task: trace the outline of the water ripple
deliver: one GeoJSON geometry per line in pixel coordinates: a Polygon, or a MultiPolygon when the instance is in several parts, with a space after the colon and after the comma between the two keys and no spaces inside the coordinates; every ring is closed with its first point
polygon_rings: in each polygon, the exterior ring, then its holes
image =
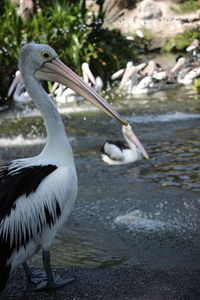
{"type": "Polygon", "coordinates": [[[168,143],[162,143],[155,145],[150,146],[151,155],[154,159],[153,166],[149,168],[145,169],[144,176],[149,179],[153,180],[154,182],[158,182],[163,186],[176,186],[181,187],[185,189],[196,191],[200,191],[200,184],[199,180],[200,176],[200,143],[191,141],[186,143],[178,143],[169,146],[168,143]]]}
{"type": "Polygon", "coordinates": [[[200,114],[195,114],[180,112],[176,111],[178,112],[175,112],[163,114],[158,115],[158,114],[143,115],[135,116],[131,116],[127,118],[129,122],[139,123],[143,123],[158,122],[168,122],[184,120],[196,119],[200,119],[200,114]]]}

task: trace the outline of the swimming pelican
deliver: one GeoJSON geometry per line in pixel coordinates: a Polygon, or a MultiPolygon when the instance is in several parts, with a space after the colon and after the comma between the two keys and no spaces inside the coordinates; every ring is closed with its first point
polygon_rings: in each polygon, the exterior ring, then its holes
{"type": "MultiPolygon", "coordinates": [[[[84,98],[76,93],[73,89],[67,88],[63,85],[56,82],[55,82],[52,88],[51,93],[55,95],[55,98],[56,102],[61,103],[65,103],[69,102],[80,101],[84,99],[84,98]]],[[[82,76],[84,81],[89,85],[93,87],[96,91],[100,91],[101,90],[103,86],[103,82],[101,82],[102,80],[98,78],[95,79],[89,67],[89,64],[85,62],[84,62],[81,67],[82,69],[82,76]]]]}
{"type": "Polygon", "coordinates": [[[195,57],[196,58],[200,52],[199,41],[198,39],[194,39],[192,43],[186,48],[186,50],[190,57],[190,60],[193,61],[195,57]]]}
{"type": "Polygon", "coordinates": [[[162,81],[167,79],[167,72],[164,70],[163,69],[161,65],[153,60],[150,60],[146,67],[142,69],[140,73],[143,77],[147,76],[151,76],[155,79],[159,81],[162,81]]]}
{"type": "Polygon", "coordinates": [[[88,63],[84,62],[81,67],[82,69],[82,76],[84,81],[88,84],[90,83],[94,85],[96,84],[96,81],[91,71],[88,63]]]}
{"type": "Polygon", "coordinates": [[[127,93],[136,94],[143,94],[155,92],[159,90],[164,84],[167,78],[167,74],[166,71],[162,70],[161,66],[153,60],[148,63],[149,64],[144,63],[138,64],[140,65],[135,66],[130,62],[128,62],[125,70],[124,74],[120,83],[120,88],[126,88],[127,93]]]}
{"type": "Polygon", "coordinates": [[[156,92],[161,89],[161,84],[155,80],[154,80],[153,76],[145,76],[139,81],[137,85],[133,86],[133,87],[130,92],[134,95],[135,94],[147,94],[151,93],[156,92]]]}
{"type": "Polygon", "coordinates": [[[130,124],[127,126],[122,125],[122,131],[124,138],[126,142],[122,141],[111,141],[109,140],[104,143],[101,149],[101,156],[103,161],[110,165],[118,165],[130,163],[134,162],[138,160],[142,159],[142,156],[148,160],[149,156],[140,142],[133,131],[132,126],[131,128],[130,124]]]}
{"type": "Polygon", "coordinates": [[[21,48],[19,63],[20,71],[27,90],[34,102],[41,111],[44,121],[47,133],[47,141],[45,146],[41,153],[33,157],[13,160],[0,169],[0,286],[0,292],[4,289],[6,283],[10,272],[22,263],[28,279],[34,282],[41,280],[40,278],[35,278],[36,274],[33,274],[28,267],[26,261],[42,248],[43,254],[43,260],[46,276],[46,283],[41,282],[39,288],[53,289],[62,286],[71,281],[71,279],[66,280],[55,279],[52,273],[50,262],[50,254],[49,250],[52,242],[58,230],[66,220],[70,213],[76,200],[77,188],[77,178],[72,150],[68,140],[62,120],[55,105],[43,88],[41,84],[41,80],[46,80],[55,81],[68,86],[73,89],[89,101],[111,116],[116,118],[123,124],[128,125],[109,104],[70,69],[62,62],[57,58],[57,54],[50,46],[41,44],[29,43],[21,48]]]}
{"type": "Polygon", "coordinates": [[[84,62],[81,67],[82,67],[82,76],[84,81],[89,84],[93,86],[92,87],[97,91],[100,92],[103,88],[103,81],[100,76],[98,76],[95,78],[90,68],[88,63],[84,62]]]}
{"type": "Polygon", "coordinates": [[[104,84],[102,78],[99,76],[98,75],[95,79],[95,83],[96,82],[93,88],[98,92],[101,92],[103,90],[104,84]]]}
{"type": "Polygon", "coordinates": [[[200,77],[200,65],[196,65],[189,63],[185,57],[179,56],[178,56],[176,60],[176,62],[175,66],[171,69],[171,73],[177,75],[177,82],[178,82],[185,85],[192,85],[195,79],[196,78],[200,77]]]}
{"type": "Polygon", "coordinates": [[[22,103],[27,104],[25,103],[30,103],[32,100],[28,93],[27,92],[22,78],[21,74],[19,70],[18,69],[15,73],[15,75],[14,80],[13,80],[11,85],[8,91],[7,96],[10,97],[14,91],[13,98],[13,99],[15,102],[22,103]]]}
{"type": "Polygon", "coordinates": [[[135,85],[136,86],[140,80],[141,79],[139,73],[146,65],[146,63],[142,63],[138,65],[135,66],[132,61],[131,63],[131,61],[127,63],[126,68],[122,77],[119,88],[122,89],[122,88],[126,88],[129,93],[135,85]]]}
{"type": "Polygon", "coordinates": [[[73,89],[68,88],[67,89],[65,85],[55,82],[53,85],[51,92],[52,95],[54,95],[55,101],[59,103],[68,103],[80,100],[83,100],[83,97],[77,94],[73,89]]]}
{"type": "Polygon", "coordinates": [[[127,63],[124,73],[120,82],[119,88],[121,89],[124,88],[128,90],[129,91],[132,87],[138,83],[138,73],[136,68],[131,61],[127,63]]]}

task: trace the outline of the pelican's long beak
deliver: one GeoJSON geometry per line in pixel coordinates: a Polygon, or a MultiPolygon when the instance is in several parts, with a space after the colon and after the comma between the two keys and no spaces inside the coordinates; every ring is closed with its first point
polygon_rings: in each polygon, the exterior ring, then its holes
{"type": "Polygon", "coordinates": [[[122,69],[121,69],[117,71],[113,74],[112,73],[111,80],[115,80],[122,76],[125,70],[124,68],[122,69]]]}
{"type": "Polygon", "coordinates": [[[121,81],[120,84],[119,88],[123,88],[124,84],[129,80],[136,70],[134,66],[133,65],[131,66],[127,66],[124,73],[121,81]]]}
{"type": "Polygon", "coordinates": [[[99,94],[86,83],[59,59],[55,57],[52,61],[46,62],[44,64],[40,69],[35,72],[34,76],[41,80],[49,80],[54,82],[58,82],[70,88],[76,92],[90,102],[111,116],[117,119],[126,126],[128,125],[128,122],[122,119],[121,117],[107,101],[102,98],[99,94]]]}
{"type": "Polygon", "coordinates": [[[22,77],[21,76],[20,71],[17,71],[13,80],[9,88],[7,95],[7,97],[10,97],[14,90],[17,85],[22,77]]]}
{"type": "Polygon", "coordinates": [[[55,90],[58,88],[59,84],[58,82],[55,82],[52,87],[51,92],[51,94],[54,94],[55,90]]]}
{"type": "Polygon", "coordinates": [[[178,71],[182,68],[183,68],[185,62],[185,58],[180,58],[175,65],[171,70],[172,73],[174,73],[178,71]]]}
{"type": "Polygon", "coordinates": [[[149,156],[141,143],[134,132],[132,131],[134,130],[131,130],[127,132],[126,133],[128,137],[136,146],[140,151],[144,158],[149,159],[149,156]]]}
{"type": "Polygon", "coordinates": [[[97,84],[96,83],[96,81],[90,69],[88,64],[87,63],[83,63],[82,65],[83,79],[86,83],[87,82],[89,78],[89,82],[90,80],[93,85],[97,84]]]}

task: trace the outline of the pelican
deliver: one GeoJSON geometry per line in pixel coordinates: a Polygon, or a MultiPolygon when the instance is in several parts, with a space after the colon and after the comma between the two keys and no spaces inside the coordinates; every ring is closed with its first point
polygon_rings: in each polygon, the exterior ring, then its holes
{"type": "Polygon", "coordinates": [[[142,63],[136,66],[133,65],[132,62],[128,62],[125,70],[124,74],[120,83],[120,88],[126,88],[126,89],[128,93],[137,94],[143,94],[155,92],[159,90],[163,85],[166,79],[167,79],[167,75],[166,71],[162,70],[161,66],[159,64],[152,60],[147,65],[146,63],[142,63]]]}
{"type": "Polygon", "coordinates": [[[144,67],[142,71],[141,69],[141,75],[144,76],[151,76],[156,72],[160,72],[162,69],[160,65],[161,64],[159,64],[153,60],[150,60],[146,66],[145,69],[144,67]]]}
{"type": "Polygon", "coordinates": [[[133,64],[132,60],[131,62],[130,60],[128,63],[127,61],[126,68],[124,68],[120,69],[111,75],[111,80],[113,80],[113,81],[118,79],[123,76],[127,69],[132,68],[133,64]]]}
{"type": "Polygon", "coordinates": [[[132,90],[131,88],[131,93],[134,94],[147,94],[155,92],[159,90],[161,86],[161,84],[155,80],[154,80],[153,76],[149,76],[151,75],[147,76],[146,76],[139,81],[137,85],[133,86],[132,90]]]}
{"type": "Polygon", "coordinates": [[[101,92],[103,90],[104,84],[102,78],[99,76],[98,75],[95,79],[95,83],[96,81],[94,88],[97,92],[101,92]]]}
{"type": "Polygon", "coordinates": [[[96,81],[91,71],[88,63],[84,62],[81,67],[82,68],[82,72],[83,80],[88,84],[93,84],[95,87],[96,81]]]}
{"type": "Polygon", "coordinates": [[[154,61],[155,60],[150,60],[146,67],[141,70],[141,74],[143,77],[148,76],[152,76],[155,80],[160,81],[166,80],[167,78],[167,72],[164,70],[163,69],[160,64],[154,61]]]}
{"type": "Polygon", "coordinates": [[[194,57],[198,57],[199,51],[200,53],[199,41],[198,39],[194,39],[192,43],[186,48],[186,50],[189,55],[191,60],[193,61],[194,57]]]}
{"type": "Polygon", "coordinates": [[[149,157],[146,151],[136,136],[130,124],[127,126],[122,125],[122,131],[125,141],[111,141],[109,140],[104,143],[101,149],[101,156],[103,161],[110,165],[118,165],[130,163],[137,161],[142,159],[142,157],[148,159],[149,157]]]}
{"type": "Polygon", "coordinates": [[[87,83],[91,85],[92,85],[92,86],[96,91],[100,92],[103,88],[103,81],[100,76],[98,76],[95,78],[90,68],[88,63],[84,62],[81,67],[82,67],[82,72],[83,80],[87,83]]]}
{"type": "Polygon", "coordinates": [[[171,69],[171,73],[173,74],[177,74],[177,82],[185,85],[189,85],[193,84],[194,80],[199,77],[200,77],[200,65],[194,65],[188,62],[186,58],[181,56],[178,56],[176,59],[176,63],[174,67],[171,69]]]}
{"type": "Polygon", "coordinates": [[[132,88],[137,85],[140,79],[140,77],[139,73],[146,65],[146,63],[142,63],[136,66],[131,61],[127,63],[126,68],[122,77],[119,88],[121,89],[123,88],[127,88],[128,91],[131,91],[132,88]]]}
{"type": "Polygon", "coordinates": [[[53,95],[54,93],[55,100],[56,102],[61,103],[68,103],[76,101],[84,99],[83,98],[83,97],[77,94],[73,89],[68,88],[67,89],[65,85],[55,82],[53,85],[51,92],[53,95]]]}
{"type": "Polygon", "coordinates": [[[139,76],[136,68],[133,64],[132,62],[128,62],[125,69],[124,73],[120,82],[119,89],[126,88],[129,90],[135,85],[139,82],[138,81],[139,76]]]}
{"type": "Polygon", "coordinates": [[[7,96],[10,97],[14,91],[13,98],[13,99],[15,102],[22,103],[27,104],[25,103],[30,103],[32,100],[28,93],[27,92],[22,78],[21,74],[19,70],[18,69],[15,73],[15,76],[8,91],[7,96]]]}
{"type": "MultiPolygon", "coordinates": [[[[83,100],[83,97],[82,97],[76,93],[73,89],[67,88],[63,85],[56,82],[55,82],[52,88],[51,93],[55,95],[55,98],[56,102],[61,103],[65,103],[70,102],[79,101],[83,100]]],[[[87,84],[91,86],[91,84],[96,91],[100,91],[102,89],[103,85],[103,83],[100,77],[96,78],[94,77],[89,67],[89,64],[85,62],[84,62],[81,67],[82,69],[82,75],[83,79],[87,84]]]]}
{"type": "Polygon", "coordinates": [[[15,159],[0,169],[0,285],[0,292],[4,289],[10,273],[22,263],[28,280],[35,283],[43,279],[42,275],[37,278],[36,274],[31,272],[26,261],[42,248],[43,260],[45,272],[46,282],[41,281],[37,289],[53,289],[65,285],[73,279],[65,279],[55,278],[52,272],[50,261],[50,246],[58,230],[66,220],[70,213],[76,200],[77,188],[77,178],[72,149],[69,143],[62,120],[55,105],[48,94],[46,93],[41,84],[41,80],[46,80],[55,81],[65,85],[73,89],[82,96],[105,112],[109,115],[116,118],[124,125],[128,125],[112,107],[59,59],[56,53],[50,46],[42,44],[30,43],[21,47],[19,61],[19,67],[26,89],[43,116],[47,134],[47,141],[41,153],[33,157],[27,158],[15,159]]]}

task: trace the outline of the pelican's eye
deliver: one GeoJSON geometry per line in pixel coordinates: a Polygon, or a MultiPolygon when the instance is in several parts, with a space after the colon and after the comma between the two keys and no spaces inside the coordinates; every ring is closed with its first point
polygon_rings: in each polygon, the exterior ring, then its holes
{"type": "Polygon", "coordinates": [[[53,56],[49,53],[51,52],[46,51],[42,51],[41,54],[42,57],[46,59],[51,59],[52,57],[53,56]]]}

